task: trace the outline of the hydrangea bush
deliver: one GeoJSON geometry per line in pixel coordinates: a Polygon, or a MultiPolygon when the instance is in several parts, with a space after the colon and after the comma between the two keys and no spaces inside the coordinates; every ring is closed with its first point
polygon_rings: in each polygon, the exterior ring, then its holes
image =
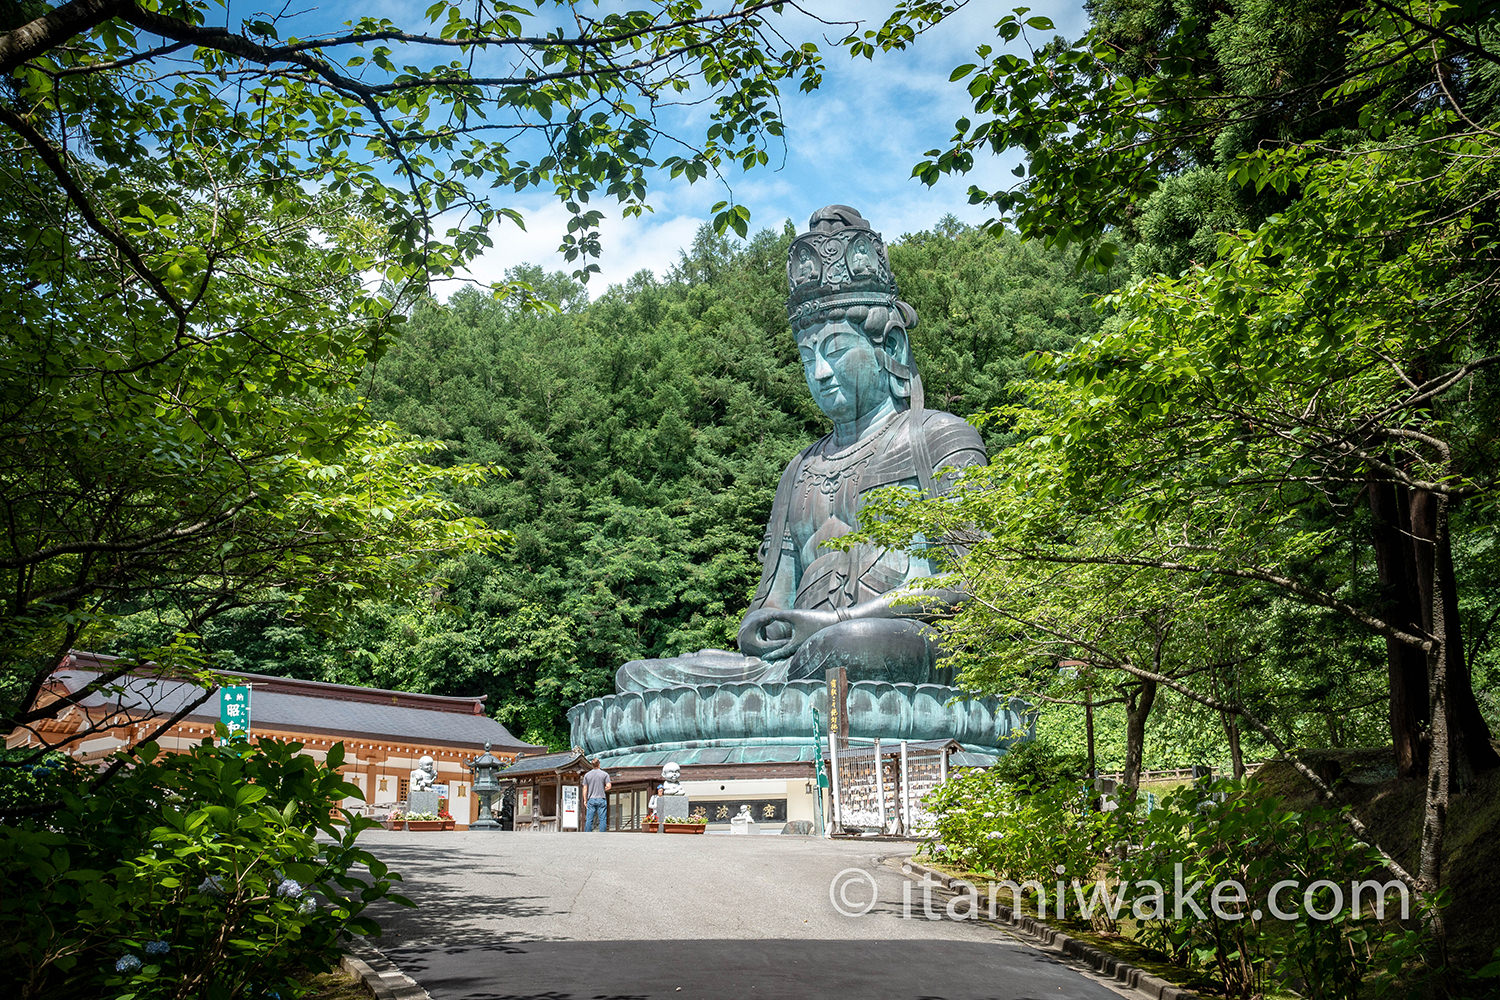
{"type": "Polygon", "coordinates": [[[1027,782],[1013,783],[990,771],[971,771],[954,776],[934,790],[925,801],[932,813],[934,838],[927,849],[937,858],[956,867],[1000,879],[1008,879],[1021,883],[1032,879],[1046,887],[1056,883],[1060,869],[1066,879],[1092,880],[1110,843],[1119,836],[1108,815],[1083,809],[1086,793],[1081,785],[1064,782],[1044,786],[1027,782]]]}
{"type": "Polygon", "coordinates": [[[184,754],[163,754],[151,743],[126,753],[123,768],[94,792],[82,777],[60,790],[56,809],[22,816],[0,828],[0,984],[11,981],[6,997],[202,998],[212,1000],[296,994],[300,974],[336,961],[340,934],[369,935],[380,929],[363,911],[380,898],[407,902],[391,890],[400,877],[355,843],[359,833],[375,822],[343,811],[342,800],[361,793],[337,774],[344,748],[336,744],[323,764],[299,754],[300,744],[243,740],[223,745],[203,744],[184,754]]]}

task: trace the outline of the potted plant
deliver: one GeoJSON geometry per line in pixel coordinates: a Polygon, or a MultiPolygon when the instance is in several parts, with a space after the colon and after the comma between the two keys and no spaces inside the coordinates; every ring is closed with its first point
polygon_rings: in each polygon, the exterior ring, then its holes
{"type": "Polygon", "coordinates": [[[383,827],[388,830],[405,830],[405,815],[399,810],[392,810],[385,818],[382,822],[383,827]]]}
{"type": "Polygon", "coordinates": [[[440,831],[444,829],[444,821],[435,814],[430,812],[418,812],[406,814],[406,829],[410,831],[440,831]]]}
{"type": "Polygon", "coordinates": [[[456,821],[447,808],[441,808],[438,813],[438,817],[443,823],[443,830],[454,830],[456,827],[456,821]]]}
{"type": "MultiPolygon", "coordinates": [[[[685,818],[668,820],[665,824],[665,832],[681,834],[702,834],[706,831],[707,819],[706,813],[696,812],[685,818]]],[[[653,833],[658,831],[658,820],[654,814],[648,814],[641,829],[644,832],[653,833]]]]}

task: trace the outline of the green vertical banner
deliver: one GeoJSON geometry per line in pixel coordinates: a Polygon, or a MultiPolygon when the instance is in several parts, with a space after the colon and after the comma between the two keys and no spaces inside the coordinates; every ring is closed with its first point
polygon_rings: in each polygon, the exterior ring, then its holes
{"type": "Polygon", "coordinates": [[[821,727],[817,710],[813,709],[812,713],[814,722],[813,735],[814,739],[816,783],[819,789],[825,789],[829,787],[829,780],[827,771],[825,767],[821,727]]]}
{"type": "Polygon", "coordinates": [[[816,836],[821,839],[825,836],[825,828],[823,804],[825,791],[829,786],[828,775],[824,767],[821,725],[817,711],[815,707],[812,711],[813,719],[813,733],[815,757],[816,796],[814,800],[816,836]]]}
{"type": "Polygon", "coordinates": [[[220,688],[220,721],[228,731],[228,739],[248,738],[251,724],[251,688],[247,685],[241,686],[228,686],[220,688]]]}

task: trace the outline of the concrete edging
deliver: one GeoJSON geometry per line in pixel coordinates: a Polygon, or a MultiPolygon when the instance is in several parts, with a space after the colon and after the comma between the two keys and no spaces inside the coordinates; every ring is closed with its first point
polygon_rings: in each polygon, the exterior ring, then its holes
{"type": "Polygon", "coordinates": [[[403,972],[389,959],[371,944],[361,938],[350,941],[339,965],[344,971],[361,979],[377,1000],[431,1000],[428,992],[403,972]]]}
{"type": "MultiPolygon", "coordinates": [[[[995,904],[995,919],[1033,939],[1029,943],[1044,950],[1053,951],[1077,960],[1104,975],[1152,1000],[1199,1000],[1197,994],[1167,981],[1094,946],[1079,940],[1027,914],[1016,914],[1011,908],[995,904]]],[[[900,859],[900,869],[903,874],[931,880],[934,884],[951,891],[953,882],[965,882],[929,868],[910,857],[900,859]]]]}

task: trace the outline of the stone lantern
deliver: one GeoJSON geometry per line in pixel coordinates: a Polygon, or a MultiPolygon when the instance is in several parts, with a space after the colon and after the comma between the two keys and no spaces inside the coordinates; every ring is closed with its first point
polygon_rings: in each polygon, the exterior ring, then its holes
{"type": "Polygon", "coordinates": [[[498,775],[503,766],[502,762],[490,753],[491,744],[486,742],[483,754],[469,763],[468,767],[474,774],[473,790],[480,802],[479,815],[476,821],[470,825],[470,830],[500,830],[501,826],[491,812],[491,801],[501,790],[498,775]]]}

